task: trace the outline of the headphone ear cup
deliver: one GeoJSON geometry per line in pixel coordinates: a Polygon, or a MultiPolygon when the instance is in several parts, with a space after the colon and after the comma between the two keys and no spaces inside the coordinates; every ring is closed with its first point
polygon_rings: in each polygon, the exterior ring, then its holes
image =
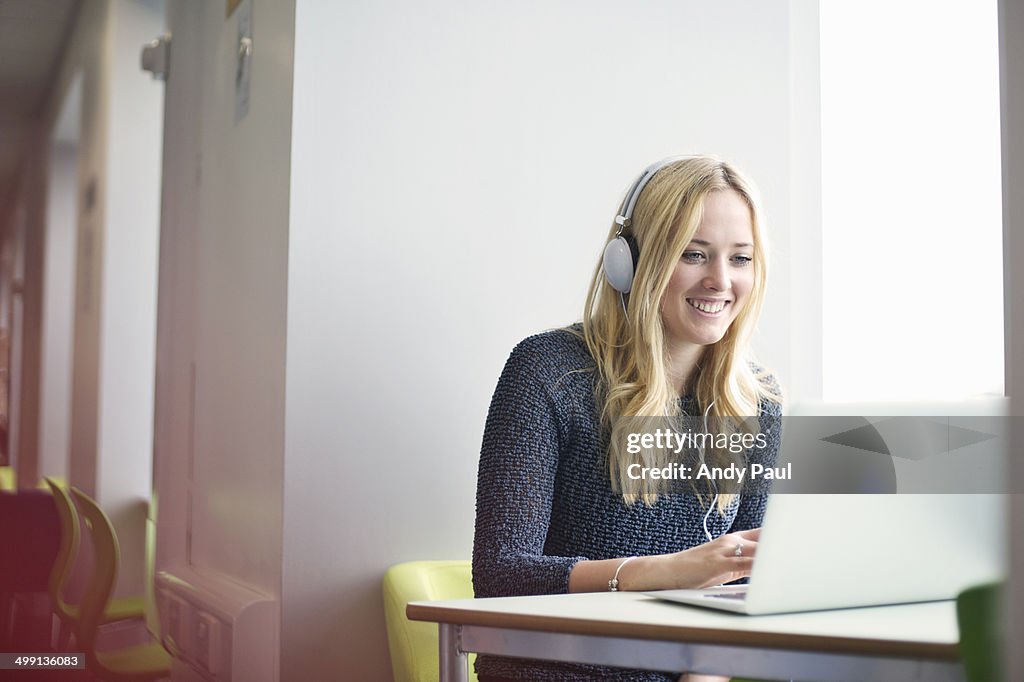
{"type": "Polygon", "coordinates": [[[637,242],[630,234],[626,236],[619,236],[610,241],[606,247],[603,258],[603,265],[606,278],[611,287],[622,294],[630,293],[639,254],[637,242]]]}

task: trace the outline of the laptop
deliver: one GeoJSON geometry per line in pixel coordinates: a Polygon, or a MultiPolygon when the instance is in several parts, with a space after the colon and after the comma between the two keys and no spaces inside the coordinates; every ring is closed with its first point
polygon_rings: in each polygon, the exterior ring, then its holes
{"type": "Polygon", "coordinates": [[[729,585],[700,590],[666,590],[646,593],[659,599],[752,615],[835,609],[954,599],[965,588],[1004,576],[1004,560],[1006,497],[998,494],[953,494],[847,495],[777,494],[770,496],[749,585],[729,585]]]}

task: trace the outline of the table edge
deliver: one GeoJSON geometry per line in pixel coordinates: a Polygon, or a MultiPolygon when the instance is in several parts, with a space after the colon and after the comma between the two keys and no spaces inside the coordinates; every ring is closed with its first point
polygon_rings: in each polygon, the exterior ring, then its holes
{"type": "Polygon", "coordinates": [[[719,645],[755,647],[761,648],[947,661],[957,661],[961,659],[958,643],[945,644],[900,640],[851,638],[822,635],[788,634],[782,639],[778,633],[753,632],[714,627],[700,627],[636,623],[621,623],[569,617],[490,612],[450,606],[437,606],[426,603],[409,603],[406,609],[407,618],[414,621],[578,635],[584,635],[719,645]]]}

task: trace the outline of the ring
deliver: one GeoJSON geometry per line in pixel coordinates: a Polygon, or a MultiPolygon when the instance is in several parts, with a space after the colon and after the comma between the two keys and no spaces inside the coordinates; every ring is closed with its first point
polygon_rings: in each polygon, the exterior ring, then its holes
{"type": "Polygon", "coordinates": [[[743,555],[743,548],[742,544],[737,544],[735,547],[733,554],[737,557],[742,557],[743,555]]]}

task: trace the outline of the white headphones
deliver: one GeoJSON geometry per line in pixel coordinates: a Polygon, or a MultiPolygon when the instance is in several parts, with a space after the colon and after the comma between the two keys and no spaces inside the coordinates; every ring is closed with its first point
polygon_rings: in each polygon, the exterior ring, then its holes
{"type": "Polygon", "coordinates": [[[604,273],[610,286],[622,295],[630,293],[639,254],[638,246],[632,234],[623,235],[623,230],[630,227],[635,206],[643,190],[650,180],[663,168],[678,161],[695,157],[687,156],[674,156],[659,161],[647,167],[634,182],[624,198],[618,214],[615,219],[618,229],[615,236],[606,246],[603,258],[604,273]]]}

